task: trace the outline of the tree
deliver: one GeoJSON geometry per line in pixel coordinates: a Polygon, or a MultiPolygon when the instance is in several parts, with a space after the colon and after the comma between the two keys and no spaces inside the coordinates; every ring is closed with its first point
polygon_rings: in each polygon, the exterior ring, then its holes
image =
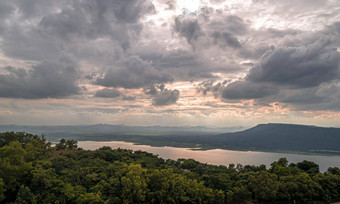
{"type": "Polygon", "coordinates": [[[340,175],[340,168],[336,167],[329,167],[327,170],[328,173],[336,175],[340,175]]]}
{"type": "Polygon", "coordinates": [[[82,204],[101,204],[105,202],[101,199],[101,197],[99,193],[86,193],[81,195],[80,195],[78,199],[77,198],[77,203],[82,204]]]}
{"type": "Polygon", "coordinates": [[[15,198],[16,191],[19,187],[24,182],[25,176],[29,171],[32,168],[31,163],[25,161],[26,151],[23,149],[21,144],[17,141],[12,141],[7,145],[0,148],[0,178],[3,178],[4,183],[7,197],[11,198],[15,198]]]}
{"type": "Polygon", "coordinates": [[[145,201],[148,190],[147,187],[147,179],[146,174],[147,170],[142,168],[140,164],[130,164],[128,167],[128,171],[125,176],[124,175],[121,179],[122,187],[122,197],[123,203],[142,203],[145,201]]]}
{"type": "Polygon", "coordinates": [[[70,150],[77,149],[78,146],[77,145],[78,142],[74,140],[66,140],[63,138],[62,138],[59,143],[55,145],[56,150],[70,150]]]}
{"type": "Polygon", "coordinates": [[[249,182],[248,186],[254,194],[256,199],[259,201],[273,201],[275,200],[278,189],[279,184],[277,180],[277,176],[266,171],[261,171],[255,173],[249,177],[249,182]]]}
{"type": "Polygon", "coordinates": [[[301,201],[305,202],[319,199],[319,196],[322,191],[321,187],[317,182],[313,181],[309,175],[309,174],[303,172],[298,174],[294,175],[285,176],[280,178],[280,193],[279,197],[282,199],[294,201],[301,201]]]}
{"type": "Polygon", "coordinates": [[[33,194],[27,186],[22,185],[20,188],[16,197],[15,203],[20,204],[27,204],[36,203],[36,201],[33,194]]]}
{"type": "Polygon", "coordinates": [[[5,194],[6,189],[5,191],[4,185],[5,185],[3,180],[4,179],[0,178],[0,202],[6,198],[4,192],[5,194]]]}
{"type": "Polygon", "coordinates": [[[316,164],[316,163],[309,161],[304,160],[304,161],[297,163],[297,167],[302,170],[309,174],[314,175],[321,172],[319,170],[319,165],[316,164]]]}
{"type": "Polygon", "coordinates": [[[62,138],[59,143],[55,145],[56,150],[65,150],[67,148],[66,141],[64,138],[62,138]]]}

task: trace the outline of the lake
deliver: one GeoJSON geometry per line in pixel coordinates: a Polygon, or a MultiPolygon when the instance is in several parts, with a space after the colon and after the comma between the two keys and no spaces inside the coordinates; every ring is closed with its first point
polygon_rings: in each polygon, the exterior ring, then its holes
{"type": "Polygon", "coordinates": [[[340,156],[329,156],[293,154],[283,153],[258,152],[252,151],[238,151],[217,149],[201,151],[199,150],[193,150],[188,148],[168,147],[155,147],[147,145],[137,145],[131,142],[115,141],[108,141],[104,142],[100,141],[79,141],[77,146],[89,150],[94,150],[104,146],[108,146],[114,149],[121,148],[135,150],[133,151],[140,150],[159,155],[159,157],[166,159],[171,159],[176,160],[180,158],[189,159],[193,159],[203,163],[218,165],[225,165],[227,166],[232,163],[236,164],[239,163],[243,165],[256,165],[265,164],[268,168],[272,162],[277,160],[282,157],[286,157],[289,162],[297,163],[306,160],[316,162],[320,167],[320,171],[322,172],[326,171],[328,167],[340,167],[340,156]]]}

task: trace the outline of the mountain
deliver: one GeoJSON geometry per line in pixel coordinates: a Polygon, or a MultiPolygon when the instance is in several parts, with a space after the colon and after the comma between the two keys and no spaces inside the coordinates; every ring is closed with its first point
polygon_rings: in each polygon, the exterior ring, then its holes
{"type": "Polygon", "coordinates": [[[340,151],[340,128],[329,128],[313,126],[286,124],[260,124],[252,128],[240,132],[220,134],[209,138],[205,143],[211,146],[226,149],[239,149],[252,150],[285,151],[312,152],[327,152],[340,151]]]}
{"type": "Polygon", "coordinates": [[[39,135],[44,135],[48,137],[53,136],[58,137],[83,136],[90,137],[92,136],[95,140],[95,136],[102,135],[108,136],[111,135],[141,135],[139,136],[146,135],[196,135],[213,135],[226,132],[233,132],[243,130],[247,128],[243,127],[232,127],[220,128],[200,126],[134,126],[118,125],[98,124],[93,125],[71,126],[31,126],[9,125],[0,125],[0,132],[14,131],[15,132],[27,132],[39,135]]]}
{"type": "Polygon", "coordinates": [[[199,126],[182,126],[178,127],[164,126],[137,126],[111,125],[97,124],[99,125],[79,126],[0,126],[0,132],[11,131],[23,131],[41,135],[45,135],[47,139],[53,142],[57,142],[62,138],[83,141],[124,141],[155,146],[195,147],[201,147],[205,149],[214,149],[218,148],[223,149],[261,151],[280,151],[325,153],[340,154],[340,128],[330,128],[313,126],[289,124],[261,124],[245,130],[241,127],[227,128],[211,128],[199,126]],[[222,133],[227,131],[230,133],[222,133]]]}

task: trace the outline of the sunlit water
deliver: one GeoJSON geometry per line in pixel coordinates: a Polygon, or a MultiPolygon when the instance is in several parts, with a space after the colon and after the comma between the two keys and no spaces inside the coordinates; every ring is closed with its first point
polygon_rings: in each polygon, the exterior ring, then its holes
{"type": "Polygon", "coordinates": [[[190,159],[194,159],[203,163],[213,164],[218,165],[227,165],[232,163],[236,164],[239,163],[243,165],[256,165],[265,164],[268,168],[272,162],[277,160],[282,157],[286,157],[289,162],[295,163],[300,162],[304,160],[312,161],[320,165],[320,171],[324,172],[329,167],[333,167],[335,166],[340,167],[340,156],[329,156],[307,155],[294,154],[280,153],[258,152],[250,151],[237,151],[217,149],[204,151],[192,150],[187,148],[167,147],[156,147],[145,145],[136,145],[132,143],[128,142],[116,141],[102,142],[96,141],[79,141],[78,144],[79,147],[89,150],[94,150],[104,146],[108,146],[114,149],[119,148],[135,150],[140,150],[156,154],[165,159],[172,159],[176,160],[180,158],[190,159]]]}

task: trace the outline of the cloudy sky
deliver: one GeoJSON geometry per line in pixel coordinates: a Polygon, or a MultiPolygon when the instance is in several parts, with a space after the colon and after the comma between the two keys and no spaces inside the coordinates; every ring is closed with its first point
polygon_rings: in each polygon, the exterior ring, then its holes
{"type": "Polygon", "coordinates": [[[340,1],[336,0],[161,0],[99,0],[95,1],[75,0],[0,0],[0,124],[49,125],[71,125],[100,123],[134,125],[165,125],[250,126],[258,123],[279,122],[334,126],[340,126],[340,1]]]}

